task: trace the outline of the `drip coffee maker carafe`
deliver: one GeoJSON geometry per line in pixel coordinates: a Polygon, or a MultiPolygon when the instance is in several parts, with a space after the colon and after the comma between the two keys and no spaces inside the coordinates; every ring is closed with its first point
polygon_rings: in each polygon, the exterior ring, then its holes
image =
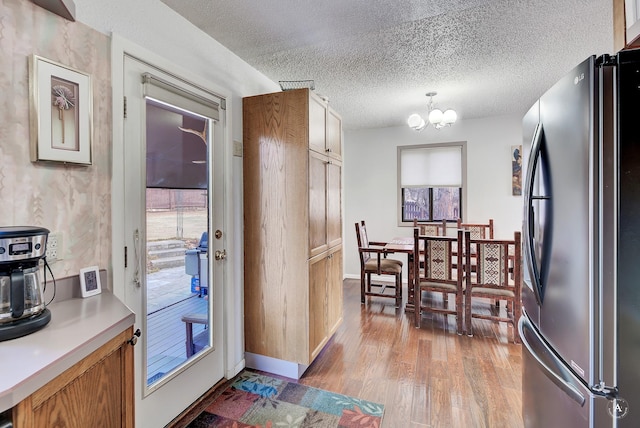
{"type": "Polygon", "coordinates": [[[51,320],[51,313],[46,307],[43,297],[40,281],[39,260],[45,256],[47,238],[50,230],[37,227],[24,226],[22,227],[0,227],[0,341],[7,340],[23,336],[34,332],[45,326],[51,320]]]}

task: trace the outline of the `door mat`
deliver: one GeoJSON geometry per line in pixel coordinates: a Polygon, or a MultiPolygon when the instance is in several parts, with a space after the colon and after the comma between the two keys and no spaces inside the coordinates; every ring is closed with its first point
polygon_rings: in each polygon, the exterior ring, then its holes
{"type": "Polygon", "coordinates": [[[246,428],[251,427],[273,428],[277,427],[322,428],[379,428],[384,410],[383,405],[263,375],[247,371],[243,371],[234,382],[199,415],[187,426],[191,428],[228,427],[246,428]]]}

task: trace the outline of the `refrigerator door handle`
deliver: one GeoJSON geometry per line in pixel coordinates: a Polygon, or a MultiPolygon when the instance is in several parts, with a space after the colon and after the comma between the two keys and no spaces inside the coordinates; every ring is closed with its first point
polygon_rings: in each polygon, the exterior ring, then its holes
{"type": "Polygon", "coordinates": [[[534,177],[537,164],[539,160],[543,135],[542,123],[537,123],[532,140],[530,157],[529,159],[525,184],[525,198],[524,205],[525,209],[524,216],[524,228],[523,245],[525,254],[524,259],[531,283],[525,278],[524,282],[534,293],[538,305],[542,306],[542,293],[538,266],[536,266],[534,253],[535,253],[533,238],[533,233],[535,220],[533,213],[533,201],[542,198],[533,195],[534,177]]]}
{"type": "Polygon", "coordinates": [[[572,374],[556,357],[553,352],[539,335],[528,320],[524,313],[518,323],[518,328],[522,342],[530,353],[544,370],[545,375],[567,394],[570,398],[577,402],[580,406],[584,406],[586,399],[582,393],[571,383],[572,374]],[[545,355],[551,360],[554,367],[550,367],[539,355],[545,355]]]}

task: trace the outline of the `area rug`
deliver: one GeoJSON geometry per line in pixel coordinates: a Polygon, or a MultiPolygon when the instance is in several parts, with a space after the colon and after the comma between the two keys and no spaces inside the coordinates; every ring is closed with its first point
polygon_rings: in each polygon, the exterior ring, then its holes
{"type": "Polygon", "coordinates": [[[190,428],[231,427],[237,428],[258,427],[267,428],[286,427],[311,428],[380,428],[384,406],[379,404],[271,377],[248,371],[244,371],[219,397],[187,426],[190,428]]]}

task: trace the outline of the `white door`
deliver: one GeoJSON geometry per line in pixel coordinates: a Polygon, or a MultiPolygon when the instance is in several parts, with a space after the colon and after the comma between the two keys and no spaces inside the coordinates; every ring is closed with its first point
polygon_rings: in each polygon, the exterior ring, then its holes
{"type": "Polygon", "coordinates": [[[163,427],[224,376],[223,306],[223,284],[225,264],[224,177],[222,154],[225,119],[225,111],[218,107],[223,101],[195,83],[187,83],[175,75],[125,55],[124,64],[124,95],[126,99],[126,113],[124,121],[124,212],[125,272],[124,301],[136,314],[136,328],[142,331],[135,349],[136,427],[163,427]]]}

